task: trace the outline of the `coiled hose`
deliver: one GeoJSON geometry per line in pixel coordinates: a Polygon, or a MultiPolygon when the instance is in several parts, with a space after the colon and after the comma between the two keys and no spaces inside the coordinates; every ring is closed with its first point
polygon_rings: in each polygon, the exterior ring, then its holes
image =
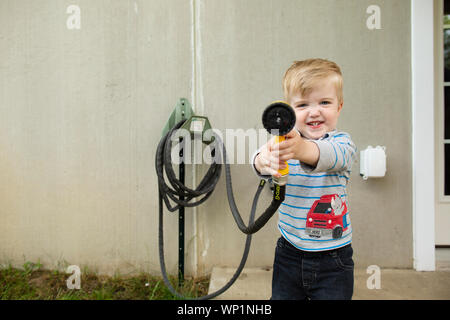
{"type": "MultiPolygon", "coordinates": [[[[189,207],[193,207],[201,204],[212,194],[219,180],[221,172],[221,164],[214,161],[205,175],[195,190],[188,188],[176,178],[172,165],[171,158],[172,142],[171,138],[173,133],[182,126],[185,120],[182,120],[173,127],[161,140],[157,148],[155,163],[156,172],[158,177],[159,199],[159,225],[158,232],[160,265],[163,278],[165,284],[174,295],[180,298],[187,299],[175,290],[168,279],[165,263],[164,252],[163,204],[163,201],[170,212],[176,211],[180,206],[189,207]],[[171,187],[166,182],[164,178],[164,171],[166,174],[171,187]],[[176,203],[175,207],[170,204],[169,198],[176,203]],[[190,201],[195,198],[200,198],[199,200],[190,201]]],[[[212,150],[212,154],[222,151],[223,162],[225,166],[226,184],[228,200],[233,217],[239,228],[243,232],[247,235],[243,254],[239,266],[231,279],[220,289],[215,292],[196,299],[201,300],[211,299],[225,292],[236,280],[244,268],[249,252],[251,243],[252,235],[263,227],[273,215],[284,200],[285,194],[285,186],[281,186],[275,185],[273,199],[270,205],[258,219],[254,221],[258,201],[266,180],[261,180],[253,200],[248,226],[247,227],[243,221],[236,205],[233,194],[231,178],[231,171],[227,159],[225,147],[219,137],[215,135],[215,146],[212,150]],[[222,150],[216,147],[222,145],[222,150]]]]}

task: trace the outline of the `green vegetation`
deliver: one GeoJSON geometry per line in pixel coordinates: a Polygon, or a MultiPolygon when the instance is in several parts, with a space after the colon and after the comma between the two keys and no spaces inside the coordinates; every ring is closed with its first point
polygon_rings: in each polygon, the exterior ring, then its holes
{"type": "MultiPolygon", "coordinates": [[[[162,279],[148,274],[142,274],[135,276],[101,276],[84,270],[81,275],[81,289],[68,289],[66,281],[71,275],[58,271],[43,270],[41,263],[26,262],[21,270],[10,266],[0,268],[0,299],[5,300],[116,300],[169,300],[176,299],[166,287],[162,279]]],[[[178,289],[180,293],[190,298],[201,296],[207,294],[209,278],[186,279],[182,288],[178,289]]],[[[177,280],[173,277],[170,281],[175,285],[177,280]]]]}

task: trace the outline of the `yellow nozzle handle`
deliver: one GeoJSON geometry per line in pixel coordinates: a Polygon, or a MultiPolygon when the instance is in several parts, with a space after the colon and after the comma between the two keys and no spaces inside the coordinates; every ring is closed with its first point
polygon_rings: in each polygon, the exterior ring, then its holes
{"type": "MultiPolygon", "coordinates": [[[[285,162],[286,166],[287,167],[283,169],[279,169],[278,172],[283,176],[288,175],[289,171],[289,167],[287,162],[285,162]]],[[[279,143],[286,140],[285,136],[276,136],[275,139],[275,143],[279,143]]]]}

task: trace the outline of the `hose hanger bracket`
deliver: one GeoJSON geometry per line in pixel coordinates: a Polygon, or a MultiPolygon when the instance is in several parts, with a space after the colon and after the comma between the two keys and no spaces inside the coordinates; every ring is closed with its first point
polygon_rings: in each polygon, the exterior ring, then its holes
{"type": "Polygon", "coordinates": [[[206,135],[205,132],[212,129],[211,125],[208,118],[203,116],[192,115],[181,127],[181,128],[189,131],[191,135],[191,139],[195,139],[197,137],[201,137],[203,143],[208,144],[214,141],[214,134],[206,135]]]}

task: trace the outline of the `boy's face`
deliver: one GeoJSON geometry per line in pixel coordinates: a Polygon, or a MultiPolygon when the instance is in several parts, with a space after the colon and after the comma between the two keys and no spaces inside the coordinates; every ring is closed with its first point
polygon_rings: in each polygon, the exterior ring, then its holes
{"type": "Polygon", "coordinates": [[[318,83],[308,95],[304,96],[298,93],[291,95],[288,99],[289,104],[294,108],[296,115],[296,127],[305,138],[316,140],[322,138],[326,133],[335,129],[337,124],[338,118],[343,105],[338,103],[335,84],[327,79],[318,82],[318,83]]]}

